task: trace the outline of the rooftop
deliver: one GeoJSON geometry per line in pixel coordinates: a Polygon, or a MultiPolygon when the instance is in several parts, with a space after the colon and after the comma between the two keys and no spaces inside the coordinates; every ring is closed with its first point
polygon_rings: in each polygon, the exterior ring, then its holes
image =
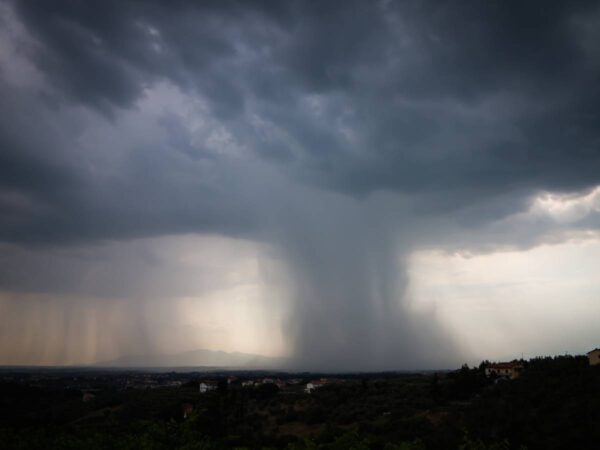
{"type": "Polygon", "coordinates": [[[523,366],[521,363],[517,362],[502,362],[498,363],[493,363],[488,365],[487,368],[498,369],[505,369],[522,368],[523,366]]]}

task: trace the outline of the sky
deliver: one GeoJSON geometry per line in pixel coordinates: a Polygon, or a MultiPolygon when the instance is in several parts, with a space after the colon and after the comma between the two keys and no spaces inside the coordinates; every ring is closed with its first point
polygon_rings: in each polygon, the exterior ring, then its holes
{"type": "Polygon", "coordinates": [[[202,349],[245,352],[280,358],[287,368],[313,370],[383,370],[451,368],[466,363],[568,353],[577,355],[600,345],[600,134],[600,2],[594,1],[340,1],[149,1],[6,0],[0,8],[0,364],[39,365],[91,364],[129,355],[156,355],[202,349]]]}

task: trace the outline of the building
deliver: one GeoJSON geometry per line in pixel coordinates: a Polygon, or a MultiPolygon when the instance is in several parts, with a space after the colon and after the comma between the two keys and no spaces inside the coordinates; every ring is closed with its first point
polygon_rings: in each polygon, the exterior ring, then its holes
{"type": "Polygon", "coordinates": [[[589,359],[589,363],[591,366],[600,364],[600,349],[598,348],[597,348],[587,353],[588,359],[589,359]]]}
{"type": "Polygon", "coordinates": [[[216,385],[214,383],[206,382],[200,382],[199,385],[199,391],[202,395],[203,394],[216,389],[216,385]]]}
{"type": "Polygon", "coordinates": [[[186,403],[182,404],[182,414],[184,419],[187,419],[193,412],[193,405],[189,403],[186,403]]]}
{"type": "Polygon", "coordinates": [[[485,368],[485,373],[487,377],[495,376],[510,379],[515,379],[519,377],[523,369],[523,365],[518,362],[503,362],[490,364],[485,368]]]}
{"type": "Polygon", "coordinates": [[[315,380],[310,382],[306,384],[306,388],[304,390],[305,392],[310,394],[314,390],[322,387],[326,384],[326,380],[324,379],[320,379],[322,380],[315,380]]]}
{"type": "Polygon", "coordinates": [[[83,402],[89,402],[94,401],[96,397],[93,393],[89,392],[83,392],[83,394],[82,398],[83,402]]]}

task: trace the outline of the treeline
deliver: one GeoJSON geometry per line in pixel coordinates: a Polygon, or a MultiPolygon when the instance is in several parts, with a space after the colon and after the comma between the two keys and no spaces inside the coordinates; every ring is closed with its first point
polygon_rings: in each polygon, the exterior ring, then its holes
{"type": "Polygon", "coordinates": [[[509,382],[501,382],[481,391],[467,412],[465,426],[475,435],[488,440],[501,438],[520,443],[531,449],[589,449],[600,448],[600,370],[600,366],[590,367],[586,357],[576,356],[562,356],[558,357],[535,358],[527,362],[522,376],[517,380],[509,382]]]}
{"type": "Polygon", "coordinates": [[[112,390],[97,393],[96,400],[87,404],[71,392],[0,385],[0,448],[15,449],[260,449],[319,450],[323,449],[428,450],[596,449],[600,438],[600,367],[590,367],[585,357],[561,356],[521,361],[525,368],[520,379],[510,381],[485,377],[485,362],[476,367],[464,366],[450,373],[393,377],[362,377],[326,385],[311,394],[279,392],[274,384],[255,389],[238,389],[221,382],[217,390],[201,396],[193,385],[180,388],[123,392],[112,390]],[[192,405],[191,417],[183,419],[182,405],[192,405]]]}

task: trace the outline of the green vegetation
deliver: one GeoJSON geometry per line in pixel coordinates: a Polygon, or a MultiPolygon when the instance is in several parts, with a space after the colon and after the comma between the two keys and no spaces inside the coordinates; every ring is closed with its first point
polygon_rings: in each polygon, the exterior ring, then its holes
{"type": "Polygon", "coordinates": [[[580,357],[537,358],[524,363],[525,369],[520,379],[509,381],[485,378],[484,365],[473,368],[464,366],[456,372],[427,375],[380,375],[360,378],[330,379],[327,385],[309,394],[302,393],[301,384],[295,389],[281,391],[273,384],[244,389],[237,383],[229,386],[222,379],[218,389],[202,395],[193,381],[180,387],[139,390],[109,388],[97,389],[93,401],[83,402],[80,390],[9,383],[0,383],[0,447],[9,449],[245,449],[332,450],[342,449],[419,450],[453,449],[481,450],[598,448],[600,434],[600,367],[589,367],[586,358],[580,357]],[[192,409],[191,415],[184,419],[185,407],[192,409]]]}

